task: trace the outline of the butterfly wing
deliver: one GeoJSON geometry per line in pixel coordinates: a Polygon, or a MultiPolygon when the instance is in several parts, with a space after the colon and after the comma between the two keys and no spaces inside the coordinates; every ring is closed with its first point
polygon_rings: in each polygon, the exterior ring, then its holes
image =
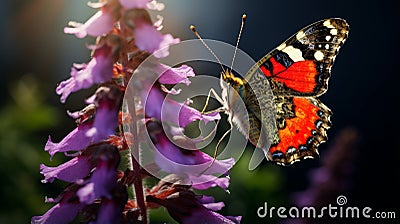
{"type": "Polygon", "coordinates": [[[325,106],[322,102],[317,99],[310,97],[299,97],[277,96],[275,99],[275,103],[277,110],[277,115],[276,120],[279,138],[278,141],[274,142],[267,152],[268,159],[283,165],[291,164],[305,158],[313,158],[318,156],[317,148],[319,144],[325,142],[327,139],[327,135],[326,131],[330,128],[331,124],[330,117],[332,113],[329,108],[325,106]]]}
{"type": "MultiPolygon", "coordinates": [[[[327,88],[332,66],[340,48],[348,37],[349,27],[345,20],[336,18],[315,22],[301,30],[264,57],[249,71],[244,79],[251,80],[253,76],[257,76],[259,68],[267,79],[272,90],[275,107],[276,130],[267,130],[269,134],[274,133],[272,144],[266,153],[267,158],[285,166],[303,158],[314,157],[318,155],[317,146],[327,139],[326,130],[331,126],[330,118],[331,110],[315,98],[325,92],[327,88]]],[[[262,124],[266,119],[265,115],[270,116],[270,112],[264,112],[269,109],[260,103],[260,112],[249,107],[250,112],[256,115],[262,124]]]]}
{"type": "Polygon", "coordinates": [[[306,96],[317,96],[323,94],[327,89],[328,82],[331,72],[331,68],[338,53],[340,48],[348,37],[349,27],[345,20],[337,18],[322,20],[308,26],[298,32],[260,60],[257,65],[268,79],[275,95],[306,96]]]}

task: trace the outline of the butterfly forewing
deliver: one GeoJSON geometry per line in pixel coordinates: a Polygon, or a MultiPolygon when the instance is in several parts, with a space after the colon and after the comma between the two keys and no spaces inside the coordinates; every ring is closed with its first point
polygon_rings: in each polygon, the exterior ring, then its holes
{"type": "Polygon", "coordinates": [[[334,18],[332,19],[322,20],[308,26],[301,30],[264,57],[257,63],[268,79],[275,95],[306,96],[317,96],[323,94],[327,89],[328,81],[333,63],[340,48],[348,37],[349,27],[345,20],[334,18]]]}

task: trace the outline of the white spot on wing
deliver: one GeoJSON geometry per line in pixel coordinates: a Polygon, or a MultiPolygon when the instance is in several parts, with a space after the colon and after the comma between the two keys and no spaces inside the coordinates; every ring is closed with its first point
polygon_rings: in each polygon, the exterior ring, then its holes
{"type": "Polygon", "coordinates": [[[293,154],[296,150],[296,148],[292,147],[287,150],[287,154],[293,154]]]}
{"type": "Polygon", "coordinates": [[[331,29],[330,32],[330,34],[335,36],[336,34],[337,36],[337,29],[331,29]]]}
{"type": "Polygon", "coordinates": [[[329,36],[326,36],[325,40],[326,38],[326,41],[330,41],[331,37],[332,36],[327,35],[329,36]]]}
{"type": "Polygon", "coordinates": [[[335,54],[332,58],[332,61],[335,61],[336,57],[336,56],[335,54]]]}
{"type": "Polygon", "coordinates": [[[288,55],[294,62],[303,61],[305,60],[302,55],[302,53],[300,49],[295,48],[292,46],[288,46],[284,48],[283,47],[282,51],[288,54],[288,55]]]}
{"type": "Polygon", "coordinates": [[[329,44],[326,44],[325,47],[326,51],[327,50],[330,48],[329,44]]]}
{"type": "Polygon", "coordinates": [[[286,46],[286,45],[287,44],[283,43],[277,47],[277,49],[282,51],[286,46]]]}
{"type": "Polygon", "coordinates": [[[305,33],[303,31],[299,31],[296,35],[296,39],[299,40],[300,40],[305,37],[305,33]]]}
{"type": "Polygon", "coordinates": [[[331,24],[330,20],[326,20],[323,24],[325,27],[330,28],[336,28],[331,24]]]}
{"type": "Polygon", "coordinates": [[[316,51],[314,54],[314,58],[318,61],[319,61],[323,60],[324,56],[323,52],[319,51],[316,51]]]}

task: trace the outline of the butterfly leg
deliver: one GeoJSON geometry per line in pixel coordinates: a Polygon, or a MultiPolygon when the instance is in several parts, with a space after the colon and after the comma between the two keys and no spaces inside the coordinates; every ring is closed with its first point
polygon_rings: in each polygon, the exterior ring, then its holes
{"type": "MultiPolygon", "coordinates": [[[[216,109],[209,111],[205,112],[206,109],[208,105],[211,95],[212,94],[213,94],[217,101],[221,103],[221,105],[223,101],[213,88],[211,88],[208,93],[206,101],[204,106],[201,112],[201,114],[208,114],[224,112],[226,110],[224,107],[220,107],[216,109]]],[[[207,139],[212,136],[213,133],[216,132],[219,123],[219,119],[213,131],[208,134],[203,140],[207,139]]]]}
{"type": "MultiPolygon", "coordinates": [[[[216,150],[215,148],[213,159],[214,157],[213,163],[215,160],[218,152],[219,146],[223,139],[231,132],[232,128],[232,125],[231,128],[227,131],[225,132],[223,136],[219,139],[217,144],[216,146],[216,150]]],[[[212,164],[211,162],[211,164],[210,167],[212,164]]]]}
{"type": "Polygon", "coordinates": [[[218,141],[215,149],[212,162],[211,162],[205,170],[200,173],[200,175],[203,175],[206,171],[210,169],[214,163],[216,159],[219,147],[219,146],[224,138],[232,131],[232,125],[231,127],[228,131],[227,130],[224,134],[218,141]]]}
{"type": "Polygon", "coordinates": [[[221,112],[225,111],[225,108],[223,107],[218,108],[214,110],[206,112],[205,111],[209,103],[209,102],[211,95],[212,94],[213,94],[215,98],[219,103],[223,105],[223,101],[222,99],[216,92],[212,87],[209,91],[205,104],[201,112],[203,114],[208,114],[216,112],[221,112]]]}

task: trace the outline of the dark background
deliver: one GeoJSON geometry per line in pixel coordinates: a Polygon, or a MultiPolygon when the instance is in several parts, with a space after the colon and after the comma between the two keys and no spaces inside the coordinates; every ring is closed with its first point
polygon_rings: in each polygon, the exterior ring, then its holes
{"type": "MultiPolygon", "coordinates": [[[[303,27],[318,20],[333,17],[345,18],[350,25],[349,38],[341,50],[332,69],[328,92],[319,98],[334,112],[332,118],[333,126],[328,132],[330,141],[335,139],[343,129],[350,127],[357,131],[358,141],[355,149],[357,155],[353,162],[352,174],[348,177],[350,184],[347,192],[342,192],[352,204],[367,206],[383,211],[396,211],[399,217],[398,195],[399,185],[399,119],[398,104],[400,75],[398,59],[400,50],[399,8],[395,1],[382,0],[378,1],[264,1],[214,0],[192,1],[165,0],[166,9],[158,14],[164,15],[164,31],[184,40],[195,38],[188,27],[194,23],[203,37],[235,44],[242,14],[247,13],[247,19],[240,44],[240,48],[257,60],[303,27]]],[[[58,82],[67,78],[72,63],[88,62],[90,52],[85,49],[85,44],[93,43],[92,39],[79,40],[72,36],[63,34],[63,27],[71,20],[83,22],[95,12],[86,6],[86,1],[70,0],[18,0],[0,2],[0,47],[1,52],[0,67],[0,99],[1,157],[2,165],[1,174],[7,176],[1,184],[2,201],[0,221],[16,222],[29,220],[30,216],[43,213],[43,197],[60,190],[40,184],[39,163],[49,164],[47,155],[42,150],[49,133],[58,141],[74,128],[74,122],[65,116],[64,110],[77,110],[84,105],[82,99],[90,95],[90,90],[72,96],[65,105],[60,104],[54,90],[58,82]],[[36,110],[23,104],[37,100],[36,110]],[[32,100],[20,100],[28,95],[32,96],[32,100]],[[25,184],[31,185],[32,190],[24,191],[20,188],[30,188],[25,184]]],[[[256,220],[256,208],[271,197],[291,205],[294,192],[304,191],[310,184],[310,171],[321,165],[319,160],[308,160],[287,168],[265,164],[255,176],[262,179],[261,173],[265,171],[267,187],[256,191],[250,188],[236,193],[241,196],[232,201],[249,200],[245,197],[257,199],[257,203],[247,210],[244,217],[245,223],[256,220]],[[267,181],[271,171],[278,175],[280,180],[276,183],[267,181]]],[[[228,202],[235,195],[235,173],[249,172],[245,169],[240,171],[231,174],[233,184],[231,194],[219,198],[228,202]]],[[[333,141],[319,146],[322,158],[333,141]]],[[[229,213],[234,205],[228,205],[226,214],[240,215],[229,213]]]]}

